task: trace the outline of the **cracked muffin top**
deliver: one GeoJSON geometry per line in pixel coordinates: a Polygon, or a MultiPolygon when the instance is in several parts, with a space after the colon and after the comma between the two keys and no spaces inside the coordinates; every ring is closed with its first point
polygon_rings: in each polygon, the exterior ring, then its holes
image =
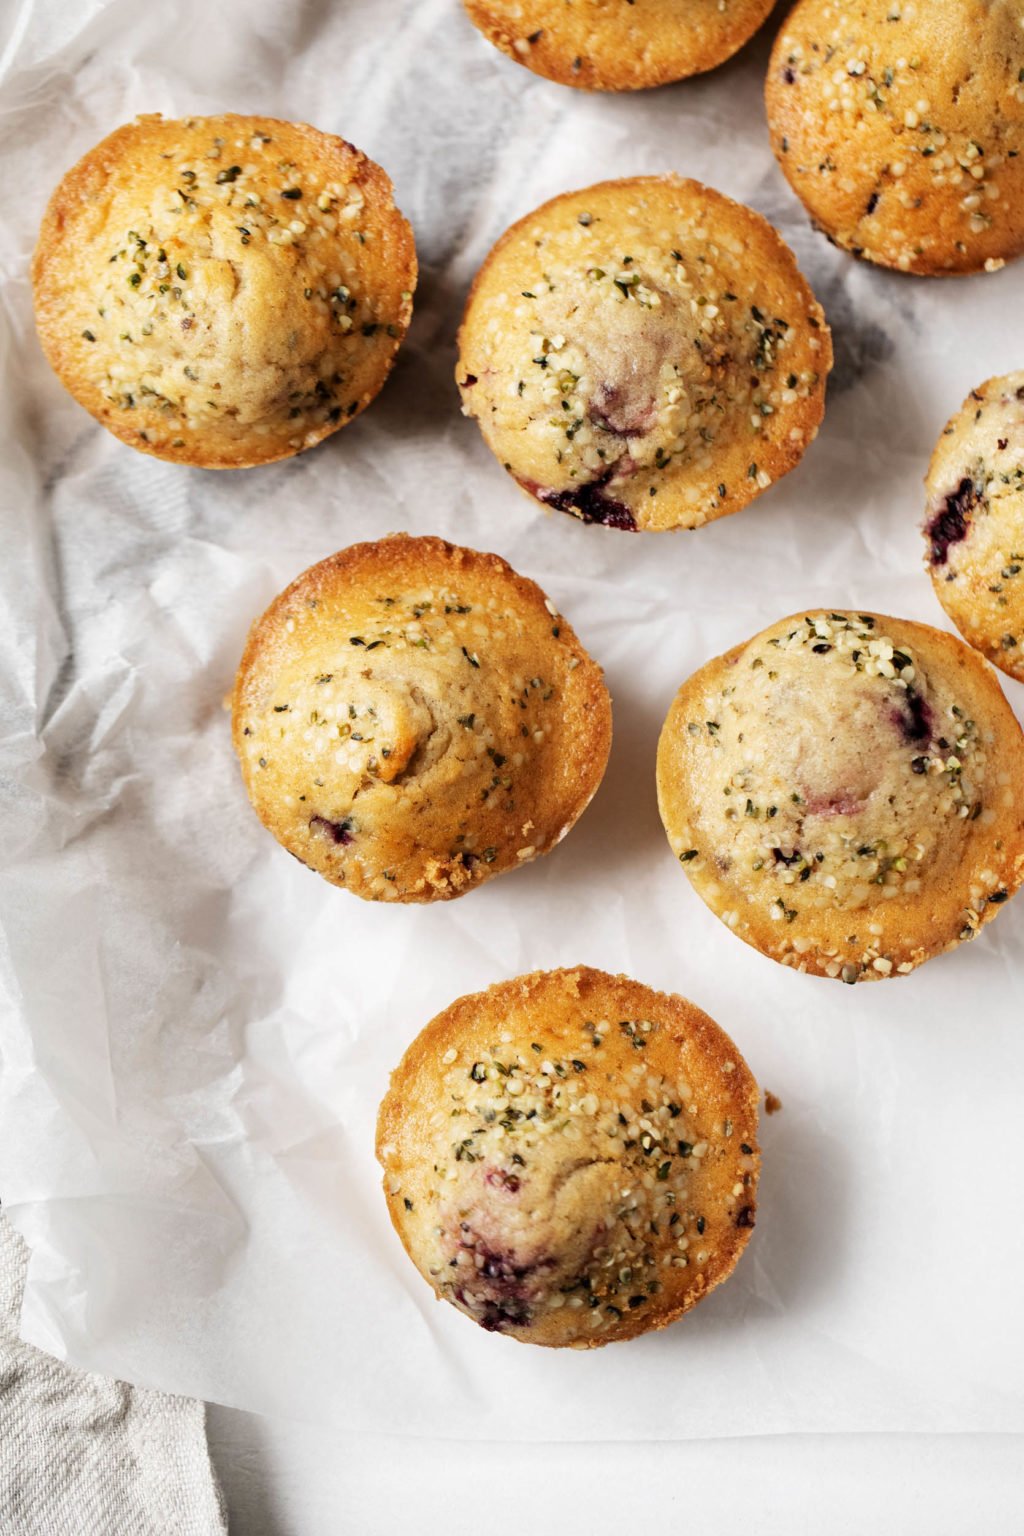
{"type": "Polygon", "coordinates": [[[414,902],[448,899],[553,849],[589,803],[603,776],[611,741],[611,707],[601,670],[542,591],[496,556],[456,547],[437,538],[397,535],[348,548],[307,570],[280,595],[251,630],[233,693],[233,737],[248,794],[257,814],[284,847],[327,880],[367,899],[414,902]]]}
{"type": "Polygon", "coordinates": [[[568,0],[472,0],[463,0],[470,19],[494,46],[536,73],[560,83],[595,90],[622,91],[657,86],[712,69],[733,55],[761,27],[775,0],[568,0]]]}
{"type": "Polygon", "coordinates": [[[790,617],[704,666],[682,686],[666,718],[658,749],[658,802],[671,846],[701,898],[739,937],[785,965],[852,983],[907,973],[930,957],[974,936],[1024,880],[1024,737],[987,663],[956,638],[927,626],[872,614],[820,613],[790,617]]]}
{"type": "Polygon", "coordinates": [[[526,975],[458,1000],[428,1024],[405,1053],[378,1114],[377,1147],[391,1219],[412,1261],[436,1293],[486,1329],[542,1345],[589,1348],[666,1326],[692,1307],[732,1272],[754,1225],[760,1156],[756,1138],[758,1087],[729,1037],[693,1004],[626,979],[584,967],[526,975]]]}
{"type": "Polygon", "coordinates": [[[935,275],[997,270],[1024,248],[1024,14],[1018,0],[800,0],[785,20],[772,52],[766,94],[773,148],[784,173],[816,223],[838,245],[873,262],[902,271],[935,275]]]}
{"type": "Polygon", "coordinates": [[[737,510],[794,467],[818,430],[833,350],[824,317],[787,246],[762,216],[693,181],[655,176],[609,182],[558,197],[515,224],[495,245],[472,286],[460,331],[457,376],[465,414],[475,417],[490,448],[527,494],[584,521],[629,530],[692,528],[737,510]]]}
{"type": "Polygon", "coordinates": [[[927,505],[925,528],[928,567],[939,602],[967,640],[1009,675],[1024,683],[1024,370],[988,381],[970,394],[945,428],[934,452],[926,479],[927,505]]]}
{"type": "Polygon", "coordinates": [[[231,115],[175,121],[144,115],[112,133],[67,173],[50,200],[32,266],[38,334],[49,361],[72,396],[123,442],[164,459],[210,468],[246,467],[287,457],[313,445],[350,420],[378,394],[408,325],[417,273],[411,228],[394,206],[390,180],[378,166],[346,142],[302,124],[231,115]]]}

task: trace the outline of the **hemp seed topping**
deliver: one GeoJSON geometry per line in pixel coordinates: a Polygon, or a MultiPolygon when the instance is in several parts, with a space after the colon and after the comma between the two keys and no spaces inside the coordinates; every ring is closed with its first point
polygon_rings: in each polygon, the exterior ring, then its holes
{"type": "Polygon", "coordinates": [[[791,9],[777,38],[770,63],[766,94],[773,146],[783,172],[817,224],[834,243],[854,254],[900,271],[930,274],[997,271],[1024,249],[1024,36],[1018,0],[836,0],[802,0],[791,9]]]}
{"type": "Polygon", "coordinates": [[[159,457],[211,467],[238,467],[280,459],[310,447],[351,419],[379,392],[409,321],[417,271],[411,229],[395,208],[387,175],[351,145],[303,125],[230,116],[169,121],[151,115],[119,128],[70,170],[52,196],[33,263],[37,325],[54,370],[79,401],[121,439],[159,457]]]}
{"type": "Polygon", "coordinates": [[[664,725],[658,755],[659,805],[671,846],[698,893],[735,933],[784,964],[850,982],[898,975],[976,932],[1024,878],[1024,758],[1022,732],[985,663],[954,638],[921,625],[865,613],[813,612],[785,620],[698,671],[680,690],[664,725]]]}
{"type": "Polygon", "coordinates": [[[817,432],[833,352],[825,319],[783,242],[761,216],[696,183],[665,177],[611,182],[559,197],[513,226],[495,246],[476,279],[463,319],[457,376],[465,414],[475,417],[490,447],[523,490],[544,504],[587,522],[625,530],[694,527],[743,507],[793,467],[817,432]]]}
{"type": "Polygon", "coordinates": [[[686,1311],[731,1271],[754,1225],[759,1164],[756,1085],[728,1037],[692,1004],[599,972],[581,968],[522,977],[455,1003],[419,1034],[394,1075],[378,1121],[378,1146],[392,1218],[416,1266],[437,1292],[485,1329],[541,1344],[588,1348],[664,1325],[686,1311]]]}
{"type": "Polygon", "coordinates": [[[566,4],[566,0],[463,0],[470,19],[498,50],[538,74],[576,88],[616,91],[642,89],[663,84],[712,69],[733,55],[759,28],[771,10],[773,0],[641,0],[614,0],[610,3],[566,4]]]}
{"type": "Polygon", "coordinates": [[[294,856],[329,880],[371,901],[448,900],[505,870],[519,867],[554,848],[580,815],[601,781],[610,743],[610,705],[603,677],[563,617],[554,635],[545,594],[498,559],[427,538],[396,536],[343,551],[300,576],[253,627],[233,697],[234,742],[250,797],[260,818],[294,856]]]}

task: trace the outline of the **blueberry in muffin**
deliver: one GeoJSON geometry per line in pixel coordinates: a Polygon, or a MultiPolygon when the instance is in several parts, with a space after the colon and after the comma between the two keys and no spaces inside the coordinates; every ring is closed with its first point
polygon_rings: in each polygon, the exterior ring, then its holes
{"type": "Polygon", "coordinates": [[[331,882],[369,900],[420,902],[449,899],[551,850],[576,822],[602,780],[611,742],[611,708],[602,673],[550,599],[496,556],[457,547],[436,538],[398,535],[344,549],[299,576],[252,627],[236,680],[232,703],[233,738],[247,792],[258,816],[284,847],[331,882]]]}
{"type": "Polygon", "coordinates": [[[465,414],[475,418],[489,447],[522,489],[542,503],[586,522],[627,530],[693,528],[744,506],[797,464],[821,422],[832,349],[824,316],[787,247],[762,216],[699,184],[669,176],[609,182],[558,197],[514,225],[496,244],[473,283],[460,330],[457,374],[465,414]]]}
{"type": "Polygon", "coordinates": [[[760,1156],[757,1140],[758,1087],[731,1039],[694,1004],[622,977],[582,967],[525,975],[456,1001],[414,1039],[393,1076],[378,1117],[377,1148],[391,1218],[411,1260],[436,1293],[485,1329],[535,1344],[586,1349],[663,1327],[689,1310],[732,1272],[754,1228],[760,1156]]]}
{"type": "Polygon", "coordinates": [[[973,391],[947,425],[936,446],[926,478],[927,504],[924,528],[928,566],[937,598],[965,638],[1007,674],[1024,682],[1024,370],[989,380],[973,391]]]}
{"type": "Polygon", "coordinates": [[[1024,736],[986,661],[958,639],[928,626],[869,613],[814,612],[785,619],[698,670],[679,690],[662,730],[657,765],[659,807],[671,846],[700,897],[739,937],[786,966],[850,983],[906,974],[930,957],[973,938],[1024,880],[1024,736]]]}

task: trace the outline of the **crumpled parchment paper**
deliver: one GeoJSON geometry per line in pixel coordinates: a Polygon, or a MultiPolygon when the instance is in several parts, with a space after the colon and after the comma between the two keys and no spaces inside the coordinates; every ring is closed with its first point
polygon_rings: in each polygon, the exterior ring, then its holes
{"type": "Polygon", "coordinates": [[[0,17],[0,133],[3,143],[0,536],[0,1194],[33,1251],[22,1324],[26,1338],[83,1367],[240,1406],[366,1430],[512,1439],[643,1439],[799,1431],[1024,1430],[1016,1168],[1024,1045],[1024,899],[1010,906],[977,942],[901,981],[853,989],[791,974],[746,948],[704,909],[671,856],[657,817],[653,774],[657,732],[675,688],[700,662],[798,607],[853,605],[946,624],[921,567],[922,473],[939,428],[974,383],[1018,365],[1024,266],[972,280],[921,282],[858,266],[813,233],[772,162],[760,95],[772,26],[734,62],[708,77],[640,97],[588,97],[539,80],[489,49],[450,0],[140,6],[132,0],[23,0],[0,17]],[[669,1332],[587,1355],[532,1350],[481,1332],[432,1298],[390,1231],[372,1152],[374,1114],[391,1068],[414,1033],[453,997],[524,970],[582,961],[690,995],[727,1028],[784,1111],[764,1121],[765,1168],[757,1231],[733,1280],[669,1332]],[[34,341],[26,266],[47,195],[70,163],[121,120],[152,109],[175,115],[237,109],[304,119],[349,138],[385,165],[416,232],[423,269],[412,332],[391,382],[367,414],[307,457],[256,471],[215,474],[169,467],[120,447],[62,392],[34,341]],[[299,570],[345,544],[403,527],[498,551],[544,586],[606,668],[615,706],[615,741],[605,785],[555,855],[435,909],[372,907],[329,887],[278,848],[246,805],[221,703],[252,618],[299,570]],[[800,468],[745,512],[693,534],[632,537],[531,508],[457,411],[453,338],[467,284],[492,242],[511,221],[556,192],[610,176],[671,170],[696,176],[764,211],[794,247],[834,327],[837,357],[823,432],[800,468]]]}

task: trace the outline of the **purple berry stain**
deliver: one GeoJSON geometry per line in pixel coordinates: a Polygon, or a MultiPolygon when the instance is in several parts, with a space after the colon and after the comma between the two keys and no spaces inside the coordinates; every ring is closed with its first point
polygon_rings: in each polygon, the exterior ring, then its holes
{"type": "Polygon", "coordinates": [[[950,546],[963,540],[968,534],[971,513],[981,499],[971,478],[963,478],[954,493],[947,497],[943,508],[928,524],[925,531],[930,543],[930,560],[933,565],[941,566],[947,563],[950,546]]]}
{"type": "Polygon", "coordinates": [[[320,815],[314,815],[309,822],[309,828],[329,837],[336,845],[347,846],[354,842],[351,819],[347,818],[338,822],[332,821],[320,815]]]}
{"type": "Polygon", "coordinates": [[[913,688],[907,688],[903,709],[894,710],[891,716],[893,724],[898,727],[909,744],[919,745],[930,741],[932,736],[933,716],[930,706],[913,688]]]}
{"type": "Polygon", "coordinates": [[[483,1314],[479,1319],[479,1325],[487,1331],[502,1332],[507,1324],[516,1327],[528,1326],[531,1320],[529,1310],[525,1303],[517,1300],[506,1300],[498,1303],[488,1303],[483,1314]]]}
{"type": "Polygon", "coordinates": [[[512,1194],[518,1193],[521,1185],[521,1181],[518,1175],[501,1169],[490,1169],[484,1177],[488,1185],[503,1189],[512,1194]]]}
{"type": "Polygon", "coordinates": [[[483,1259],[479,1272],[485,1278],[502,1282],[508,1285],[512,1293],[516,1293],[519,1283],[546,1266],[547,1260],[536,1260],[520,1264],[515,1263],[515,1255],[494,1250],[479,1241],[473,1251],[483,1259]]]}
{"type": "MultiPolygon", "coordinates": [[[[527,1327],[531,1320],[530,1302],[531,1286],[553,1268],[553,1260],[543,1255],[519,1263],[513,1252],[496,1248],[473,1232],[467,1223],[462,1223],[463,1237],[458,1247],[472,1256],[475,1269],[473,1276],[454,1290],[455,1299],[470,1309],[479,1325],[489,1331],[501,1331],[506,1326],[527,1327]]],[[[488,1183],[501,1184],[511,1194],[519,1188],[519,1176],[492,1169],[485,1177],[488,1183]]]]}
{"type": "MultiPolygon", "coordinates": [[[[509,1300],[485,1302],[483,1311],[475,1320],[485,1331],[500,1332],[507,1326],[524,1327],[529,1326],[531,1319],[529,1310],[525,1303],[514,1298],[509,1300]]],[[[453,1291],[454,1298],[459,1304],[473,1309],[475,1299],[468,1295],[464,1287],[458,1287],[453,1291]]]]}
{"type": "Polygon", "coordinates": [[[840,789],[831,793],[807,793],[804,802],[808,814],[819,816],[856,815],[864,809],[865,801],[854,792],[846,789],[840,789]]]}
{"type": "Polygon", "coordinates": [[[594,409],[589,412],[590,421],[601,430],[612,436],[623,440],[643,434],[627,426],[615,425],[609,417],[594,409]]]}
{"type": "Polygon", "coordinates": [[[600,385],[588,414],[592,423],[602,430],[620,439],[643,437],[649,433],[656,420],[656,403],[653,398],[639,397],[636,385],[620,385],[605,383],[600,385]]]}
{"type": "Polygon", "coordinates": [[[598,524],[626,531],[637,531],[637,525],[630,509],[620,502],[604,494],[604,489],[614,474],[614,469],[609,467],[600,478],[579,486],[561,491],[544,488],[528,480],[519,480],[520,484],[533,496],[548,506],[575,516],[587,524],[598,524]]]}
{"type": "Polygon", "coordinates": [[[579,517],[585,524],[598,524],[626,531],[637,531],[637,525],[630,509],[620,502],[605,495],[601,488],[603,481],[585,485],[573,490],[550,494],[542,498],[551,506],[579,517]]]}

